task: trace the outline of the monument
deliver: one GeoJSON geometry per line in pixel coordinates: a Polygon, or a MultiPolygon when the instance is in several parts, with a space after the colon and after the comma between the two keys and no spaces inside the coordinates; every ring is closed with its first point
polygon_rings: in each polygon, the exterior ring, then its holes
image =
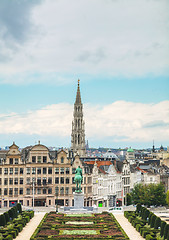
{"type": "Polygon", "coordinates": [[[76,188],[74,194],[73,192],[74,196],[74,209],[79,209],[83,210],[84,208],[84,194],[82,192],[81,185],[83,181],[82,170],[80,167],[79,165],[75,172],[75,178],[76,188]]]}
{"type": "Polygon", "coordinates": [[[84,193],[82,191],[81,185],[83,181],[82,169],[81,169],[79,165],[75,172],[75,176],[74,180],[76,184],[75,192],[73,193],[74,197],[74,206],[72,207],[60,207],[60,211],[75,213],[82,213],[93,212],[97,212],[98,210],[98,208],[96,207],[84,207],[84,193]]]}

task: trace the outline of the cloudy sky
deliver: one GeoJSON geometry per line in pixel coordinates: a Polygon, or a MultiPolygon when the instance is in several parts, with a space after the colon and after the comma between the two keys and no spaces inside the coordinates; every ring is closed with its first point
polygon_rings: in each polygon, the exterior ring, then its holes
{"type": "Polygon", "coordinates": [[[70,147],[71,123],[73,116],[73,105],[75,100],[78,78],[80,78],[80,84],[82,99],[84,106],[84,113],[86,132],[86,137],[91,147],[126,147],[131,146],[135,148],[151,147],[154,138],[156,147],[169,145],[169,0],[163,0],[40,0],[0,0],[0,7],[0,129],[0,146],[10,145],[14,141],[21,147],[34,144],[39,140],[47,146],[70,147]]]}

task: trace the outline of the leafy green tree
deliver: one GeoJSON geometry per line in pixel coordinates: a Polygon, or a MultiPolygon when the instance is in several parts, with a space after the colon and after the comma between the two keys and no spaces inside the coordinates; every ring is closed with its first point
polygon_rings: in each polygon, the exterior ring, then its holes
{"type": "Polygon", "coordinates": [[[130,193],[127,193],[126,198],[126,205],[128,206],[132,204],[132,199],[130,193]]]}
{"type": "Polygon", "coordinates": [[[141,184],[136,184],[133,189],[131,193],[131,196],[133,203],[137,204],[138,203],[145,205],[149,207],[149,206],[154,205],[158,206],[161,205],[165,205],[166,203],[166,196],[164,186],[163,184],[149,184],[145,185],[141,184]]]}

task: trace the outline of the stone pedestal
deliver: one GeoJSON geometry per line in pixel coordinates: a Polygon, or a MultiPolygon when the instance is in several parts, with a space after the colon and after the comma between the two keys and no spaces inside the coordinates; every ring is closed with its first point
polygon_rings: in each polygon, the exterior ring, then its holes
{"type": "Polygon", "coordinates": [[[75,192],[73,193],[74,197],[74,209],[83,209],[84,207],[84,194],[82,193],[77,193],[75,192]]]}

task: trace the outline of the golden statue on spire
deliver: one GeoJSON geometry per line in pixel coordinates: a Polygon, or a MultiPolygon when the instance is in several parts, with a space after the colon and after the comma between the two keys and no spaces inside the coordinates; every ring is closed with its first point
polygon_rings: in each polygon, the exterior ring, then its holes
{"type": "Polygon", "coordinates": [[[78,79],[78,86],[80,82],[80,79],[78,79]]]}

